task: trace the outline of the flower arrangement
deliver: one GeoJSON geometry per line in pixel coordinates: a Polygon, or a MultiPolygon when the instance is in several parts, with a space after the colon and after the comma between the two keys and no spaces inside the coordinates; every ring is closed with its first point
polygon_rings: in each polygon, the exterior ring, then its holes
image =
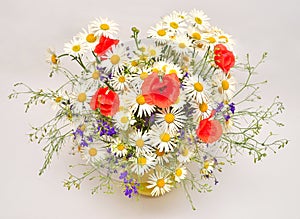
{"type": "Polygon", "coordinates": [[[81,183],[86,179],[98,181],[96,187],[92,189],[92,194],[101,189],[109,193],[120,187],[125,195],[130,198],[139,194],[154,196],[161,196],[175,188],[182,187],[186,192],[187,197],[193,206],[189,190],[204,192],[211,191],[212,185],[218,183],[217,176],[225,163],[233,163],[235,153],[247,152],[254,157],[254,163],[266,156],[268,151],[275,151],[289,143],[286,139],[275,139],[272,132],[262,137],[261,132],[262,128],[271,121],[280,126],[284,125],[275,120],[275,116],[284,110],[283,104],[276,97],[269,107],[265,107],[253,105],[262,98],[258,95],[259,87],[266,82],[251,82],[257,68],[266,59],[266,52],[256,66],[251,66],[248,54],[246,63],[239,63],[233,50],[234,44],[231,36],[220,29],[211,25],[205,12],[193,9],[189,12],[173,11],[148,30],[148,39],[140,40],[140,32],[136,27],[132,28],[131,41],[126,43],[120,41],[117,36],[118,26],[115,22],[106,18],[95,19],[69,42],[64,44],[64,52],[60,54],[53,50],[48,51],[48,62],[51,66],[50,78],[59,73],[65,76],[65,80],[54,90],[35,90],[23,83],[15,84],[22,91],[16,90],[8,97],[12,98],[24,93],[30,95],[29,101],[25,103],[27,111],[31,105],[39,103],[51,103],[56,112],[51,120],[39,127],[33,127],[33,132],[29,134],[30,140],[45,144],[46,158],[40,171],[41,175],[49,165],[54,154],[58,152],[66,142],[71,141],[70,155],[80,155],[79,164],[85,168],[81,177],[70,174],[63,184],[69,189],[73,187],[80,188],[81,183]],[[65,58],[78,65],[81,69],[75,73],[67,68],[65,58]],[[236,76],[244,78],[244,82],[237,83],[236,76]]]}

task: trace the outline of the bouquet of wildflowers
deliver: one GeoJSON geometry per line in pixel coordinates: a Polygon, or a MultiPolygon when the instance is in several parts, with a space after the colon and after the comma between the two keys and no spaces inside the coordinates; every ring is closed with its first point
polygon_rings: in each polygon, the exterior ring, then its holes
{"type": "Polygon", "coordinates": [[[190,189],[202,192],[211,191],[211,186],[218,183],[217,174],[225,163],[234,163],[233,157],[237,153],[246,152],[253,156],[255,162],[266,156],[269,150],[274,151],[287,143],[287,139],[274,139],[272,131],[264,137],[260,135],[263,125],[272,122],[279,126],[283,125],[275,120],[275,116],[283,111],[283,105],[276,97],[269,107],[254,106],[260,98],[258,91],[263,82],[252,82],[252,77],[258,65],[264,61],[266,53],[256,66],[251,66],[248,55],[246,63],[237,63],[237,58],[233,50],[234,43],[230,35],[211,25],[207,16],[203,11],[193,10],[189,12],[172,12],[148,30],[148,39],[140,40],[138,28],[132,27],[131,42],[123,43],[117,38],[118,26],[114,21],[104,18],[97,18],[66,44],[61,54],[49,49],[48,60],[51,66],[50,78],[59,73],[63,74],[66,80],[59,84],[59,88],[54,90],[34,90],[21,82],[15,85],[26,89],[14,91],[9,97],[16,97],[20,94],[25,93],[31,96],[26,104],[26,112],[32,104],[43,103],[51,103],[55,110],[54,118],[39,127],[33,127],[33,131],[29,136],[32,141],[45,144],[44,149],[46,153],[45,161],[40,174],[48,167],[54,154],[58,152],[66,142],[72,141],[71,155],[80,155],[78,162],[84,169],[82,176],[70,175],[63,185],[69,189],[73,186],[80,189],[80,185],[85,179],[97,181],[96,187],[92,189],[93,194],[100,189],[110,193],[116,188],[121,189],[128,198],[139,194],[159,196],[179,187],[184,189],[190,202],[190,189]],[[71,72],[65,65],[68,60],[79,65],[80,70],[71,72]],[[239,83],[234,77],[238,74],[245,78],[239,83]]]}

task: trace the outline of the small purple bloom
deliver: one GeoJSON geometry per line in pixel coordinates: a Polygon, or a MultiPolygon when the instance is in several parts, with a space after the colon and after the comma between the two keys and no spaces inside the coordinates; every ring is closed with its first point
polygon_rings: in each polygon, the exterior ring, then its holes
{"type": "Polygon", "coordinates": [[[235,112],[235,104],[233,103],[231,103],[229,104],[230,110],[232,113],[233,115],[235,112]]]}
{"type": "Polygon", "coordinates": [[[216,110],[216,112],[220,112],[223,108],[224,107],[224,103],[222,102],[220,102],[217,107],[216,110]]]}

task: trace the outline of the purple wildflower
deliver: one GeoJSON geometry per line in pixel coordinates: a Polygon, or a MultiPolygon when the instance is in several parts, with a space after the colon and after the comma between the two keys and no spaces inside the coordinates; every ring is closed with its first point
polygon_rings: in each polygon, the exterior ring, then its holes
{"type": "Polygon", "coordinates": [[[225,120],[228,121],[230,119],[230,115],[226,114],[228,115],[224,115],[225,120]]]}
{"type": "Polygon", "coordinates": [[[233,115],[235,112],[235,104],[233,102],[229,104],[230,110],[232,113],[233,115]]]}
{"type": "Polygon", "coordinates": [[[223,108],[224,107],[224,103],[222,102],[220,102],[217,107],[216,110],[216,112],[220,112],[223,108]]]}

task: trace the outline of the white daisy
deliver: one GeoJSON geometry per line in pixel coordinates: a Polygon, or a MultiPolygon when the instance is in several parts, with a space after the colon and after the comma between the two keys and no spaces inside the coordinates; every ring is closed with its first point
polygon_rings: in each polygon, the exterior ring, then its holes
{"type": "Polygon", "coordinates": [[[214,48],[214,45],[218,44],[219,42],[217,34],[214,32],[208,32],[210,33],[206,33],[203,37],[204,42],[208,43],[206,44],[210,46],[210,48],[214,48]]]}
{"type": "Polygon", "coordinates": [[[186,163],[191,161],[191,159],[194,155],[193,149],[190,146],[186,145],[185,146],[181,146],[180,150],[179,148],[179,153],[177,159],[180,163],[186,163]]]}
{"type": "Polygon", "coordinates": [[[125,64],[127,64],[128,60],[127,52],[125,47],[120,45],[116,45],[118,46],[112,46],[110,50],[106,52],[104,56],[103,57],[104,60],[101,62],[101,66],[106,68],[107,71],[111,70],[112,72],[121,71],[124,69],[125,64]]]}
{"type": "Polygon", "coordinates": [[[164,108],[158,111],[159,113],[156,114],[156,118],[157,124],[163,127],[167,133],[175,134],[177,132],[183,127],[185,123],[186,117],[182,108],[172,108],[171,110],[169,106],[168,108],[164,108]]]}
{"type": "Polygon", "coordinates": [[[165,16],[163,19],[163,23],[167,26],[168,30],[172,33],[184,32],[185,30],[186,24],[181,18],[174,14],[172,14],[165,16]]]}
{"type": "Polygon", "coordinates": [[[198,124],[200,120],[207,118],[210,116],[213,109],[213,104],[209,101],[204,102],[204,100],[202,103],[198,103],[195,101],[194,100],[191,104],[192,110],[193,108],[194,122],[196,122],[198,124]]]}
{"type": "Polygon", "coordinates": [[[155,110],[155,106],[147,104],[143,95],[141,94],[136,93],[136,91],[132,90],[129,91],[129,92],[121,96],[125,99],[124,100],[130,111],[138,117],[146,116],[150,116],[152,112],[156,111],[155,110]]]}
{"type": "Polygon", "coordinates": [[[216,163],[214,159],[208,159],[204,161],[203,166],[200,171],[200,173],[206,177],[212,177],[212,174],[215,167],[216,163]]]}
{"type": "Polygon", "coordinates": [[[133,125],[136,121],[133,117],[131,113],[128,111],[119,111],[121,112],[117,112],[113,117],[113,119],[115,123],[115,127],[122,130],[127,130],[130,125],[133,125]]]}
{"type": "Polygon", "coordinates": [[[151,130],[150,128],[149,134],[151,138],[151,142],[152,146],[156,147],[160,150],[158,151],[170,152],[168,151],[173,151],[176,146],[175,140],[174,139],[174,135],[173,135],[165,130],[165,128],[157,125],[152,125],[151,130]]]}
{"type": "Polygon", "coordinates": [[[215,89],[214,95],[215,99],[217,102],[228,101],[232,98],[235,92],[235,89],[236,81],[232,75],[228,73],[229,74],[225,74],[222,72],[218,72],[213,78],[213,86],[215,89]]]}
{"type": "Polygon", "coordinates": [[[143,175],[149,171],[149,170],[154,169],[156,165],[156,161],[153,155],[147,154],[148,155],[144,154],[145,155],[139,155],[136,157],[130,158],[130,159],[133,163],[131,166],[131,170],[137,174],[139,175],[143,175]]]}
{"type": "Polygon", "coordinates": [[[169,38],[169,33],[168,33],[166,25],[165,25],[161,22],[157,24],[156,23],[155,27],[151,27],[148,32],[148,36],[155,40],[156,42],[161,43],[165,43],[169,38]]]}
{"type": "Polygon", "coordinates": [[[96,18],[95,20],[91,22],[89,26],[89,30],[97,36],[99,36],[104,35],[104,36],[112,38],[114,34],[117,34],[118,30],[118,24],[117,24],[113,21],[106,18],[96,18]]]}
{"type": "Polygon", "coordinates": [[[106,148],[100,145],[99,142],[96,144],[89,144],[89,146],[85,147],[80,147],[80,151],[82,155],[82,158],[88,162],[86,163],[95,163],[100,160],[103,160],[106,156],[108,154],[106,148]]]}
{"type": "Polygon", "coordinates": [[[171,153],[166,153],[163,151],[159,151],[159,149],[156,149],[155,151],[156,159],[158,164],[163,165],[166,163],[169,163],[171,158],[172,158],[172,157],[171,153]]]}
{"type": "Polygon", "coordinates": [[[151,69],[149,68],[144,67],[142,68],[138,68],[138,69],[137,73],[132,76],[132,82],[130,83],[134,84],[132,85],[138,89],[136,90],[140,90],[141,88],[141,86],[144,81],[151,73],[151,69]]]}
{"type": "Polygon", "coordinates": [[[201,41],[203,39],[203,35],[202,31],[198,28],[193,26],[189,26],[187,30],[187,32],[190,38],[193,40],[197,42],[201,41]]]}
{"type": "Polygon", "coordinates": [[[122,72],[120,72],[115,73],[110,81],[110,85],[115,89],[113,90],[121,91],[125,91],[129,88],[129,84],[130,84],[132,79],[131,79],[130,75],[126,75],[122,72]]]}
{"type": "Polygon", "coordinates": [[[81,55],[87,52],[88,51],[88,47],[86,43],[82,40],[77,38],[78,37],[73,37],[73,39],[71,41],[64,44],[64,52],[70,54],[68,55],[72,55],[76,56],[81,55]]]}
{"type": "Polygon", "coordinates": [[[173,11],[172,14],[173,15],[178,17],[183,20],[185,20],[186,19],[188,14],[186,13],[188,12],[182,11],[173,11]]]}
{"type": "Polygon", "coordinates": [[[96,45],[98,44],[99,39],[98,35],[97,37],[94,33],[89,32],[85,29],[82,29],[82,33],[81,31],[77,36],[81,41],[85,42],[85,43],[90,50],[94,50],[96,45]]]}
{"type": "Polygon", "coordinates": [[[185,166],[180,165],[175,169],[174,173],[175,181],[177,182],[181,182],[181,180],[185,179],[187,174],[187,170],[185,166]]]}
{"type": "Polygon", "coordinates": [[[173,42],[172,45],[173,50],[179,54],[186,54],[190,52],[191,50],[192,43],[188,37],[183,35],[181,35],[177,37],[176,38],[173,42]]]}
{"type": "Polygon", "coordinates": [[[149,45],[147,48],[147,55],[150,57],[159,57],[161,54],[161,47],[157,46],[149,45]]]}
{"type": "Polygon", "coordinates": [[[208,29],[210,25],[208,21],[210,20],[206,14],[201,10],[201,11],[194,9],[190,11],[189,15],[190,15],[188,20],[194,25],[195,25],[202,30],[206,30],[208,29]]]}
{"type": "Polygon", "coordinates": [[[114,152],[115,156],[119,157],[123,157],[127,155],[128,150],[127,149],[127,145],[126,145],[118,139],[114,139],[114,141],[111,145],[111,149],[113,154],[114,152]]]}
{"type": "Polygon", "coordinates": [[[151,194],[153,196],[158,196],[163,195],[167,192],[171,191],[172,186],[173,188],[172,182],[168,174],[164,173],[165,172],[156,171],[155,173],[150,175],[149,178],[150,179],[146,182],[150,185],[147,186],[148,189],[152,189],[151,194]]]}
{"type": "Polygon", "coordinates": [[[184,79],[183,83],[184,87],[184,90],[187,97],[187,99],[196,101],[199,103],[206,102],[207,100],[207,92],[206,90],[208,86],[205,84],[201,77],[196,76],[195,74],[184,79]]]}
{"type": "Polygon", "coordinates": [[[177,75],[179,79],[180,77],[180,80],[183,76],[184,75],[182,69],[177,64],[169,63],[168,63],[166,67],[165,72],[167,74],[171,74],[173,73],[177,75]]]}
{"type": "Polygon", "coordinates": [[[55,50],[50,48],[48,50],[47,48],[46,61],[46,62],[50,64],[53,70],[57,70],[58,68],[59,63],[60,61],[57,55],[55,50]]]}
{"type": "Polygon", "coordinates": [[[153,149],[150,143],[150,137],[148,133],[147,132],[143,133],[142,132],[141,130],[136,130],[138,131],[133,131],[129,136],[129,142],[131,146],[135,147],[137,156],[138,155],[141,154],[148,154],[152,153],[153,149]]]}

